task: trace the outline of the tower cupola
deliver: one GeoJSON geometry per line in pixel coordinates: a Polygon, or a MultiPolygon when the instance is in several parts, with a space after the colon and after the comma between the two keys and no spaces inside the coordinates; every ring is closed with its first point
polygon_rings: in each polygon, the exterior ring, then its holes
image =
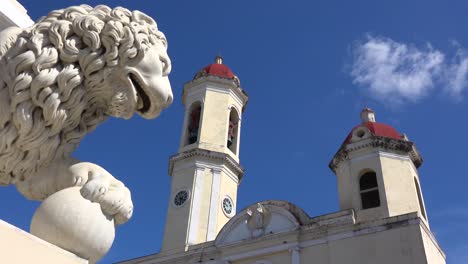
{"type": "Polygon", "coordinates": [[[352,129],[333,158],[329,165],[330,169],[337,175],[340,209],[355,209],[358,221],[363,221],[389,217],[408,213],[417,212],[427,223],[427,218],[419,182],[418,169],[423,161],[414,143],[408,140],[406,136],[401,134],[394,128],[386,124],[376,122],[374,111],[366,107],[360,114],[361,123],[352,129]]]}

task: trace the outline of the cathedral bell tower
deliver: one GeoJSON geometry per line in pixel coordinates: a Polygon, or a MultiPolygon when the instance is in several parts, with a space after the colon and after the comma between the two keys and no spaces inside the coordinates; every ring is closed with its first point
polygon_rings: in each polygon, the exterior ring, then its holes
{"type": "Polygon", "coordinates": [[[178,153],[170,158],[169,165],[169,174],[171,178],[171,191],[166,221],[165,232],[161,251],[165,251],[186,248],[192,245],[214,240],[219,231],[235,213],[236,207],[237,189],[244,172],[243,168],[239,163],[240,134],[242,113],[249,97],[240,86],[239,80],[223,62],[221,57],[217,56],[214,63],[207,66],[198,72],[192,80],[184,85],[182,100],[185,107],[185,114],[180,145],[178,153]]]}
{"type": "Polygon", "coordinates": [[[428,225],[427,217],[419,181],[418,169],[423,161],[413,142],[409,141],[406,135],[401,135],[391,126],[376,122],[374,111],[366,107],[361,113],[361,124],[353,128],[334,157],[329,166],[337,177],[340,210],[354,209],[358,222],[378,219],[417,212],[422,220],[428,225]]]}

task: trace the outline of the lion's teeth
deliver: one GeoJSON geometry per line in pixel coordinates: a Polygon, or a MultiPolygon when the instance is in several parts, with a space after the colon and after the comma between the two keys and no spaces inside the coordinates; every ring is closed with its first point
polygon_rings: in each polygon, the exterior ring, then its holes
{"type": "Polygon", "coordinates": [[[137,96],[137,109],[139,109],[143,108],[144,105],[142,100],[140,96],[137,96]]]}

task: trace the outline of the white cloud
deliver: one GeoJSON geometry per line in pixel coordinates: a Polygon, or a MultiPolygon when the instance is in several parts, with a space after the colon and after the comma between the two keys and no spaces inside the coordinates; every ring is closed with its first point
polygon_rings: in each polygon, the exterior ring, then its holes
{"type": "Polygon", "coordinates": [[[358,43],[354,48],[354,59],[350,73],[354,83],[364,88],[366,93],[372,97],[385,103],[395,103],[416,102],[428,95],[438,87],[441,87],[452,96],[461,98],[462,91],[468,87],[468,57],[460,47],[455,57],[449,64],[445,62],[446,55],[442,52],[433,48],[428,44],[422,48],[418,48],[413,45],[397,42],[387,38],[368,36],[365,42],[358,43]]]}
{"type": "Polygon", "coordinates": [[[457,98],[461,98],[461,94],[464,89],[468,86],[468,57],[463,50],[464,49],[459,48],[457,53],[452,64],[448,69],[447,73],[447,77],[449,84],[447,87],[447,91],[453,96],[457,98]]]}

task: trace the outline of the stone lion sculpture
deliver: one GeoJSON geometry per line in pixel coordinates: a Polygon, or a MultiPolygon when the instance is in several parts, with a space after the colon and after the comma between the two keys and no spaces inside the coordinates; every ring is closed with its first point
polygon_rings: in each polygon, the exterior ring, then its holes
{"type": "Polygon", "coordinates": [[[63,189],[78,186],[83,197],[93,202],[98,202],[105,214],[114,218],[116,224],[122,224],[131,217],[133,208],[129,190],[109,173],[97,165],[76,160],[71,155],[83,137],[109,116],[129,119],[135,112],[145,118],[154,118],[172,102],[172,93],[168,77],[172,65],[166,52],[167,44],[165,36],[157,28],[155,21],[143,13],[119,7],[112,9],[106,6],[93,7],[82,5],[53,11],[28,29],[10,28],[0,33],[0,185],[15,184],[18,190],[29,199],[42,200],[63,189]]]}

